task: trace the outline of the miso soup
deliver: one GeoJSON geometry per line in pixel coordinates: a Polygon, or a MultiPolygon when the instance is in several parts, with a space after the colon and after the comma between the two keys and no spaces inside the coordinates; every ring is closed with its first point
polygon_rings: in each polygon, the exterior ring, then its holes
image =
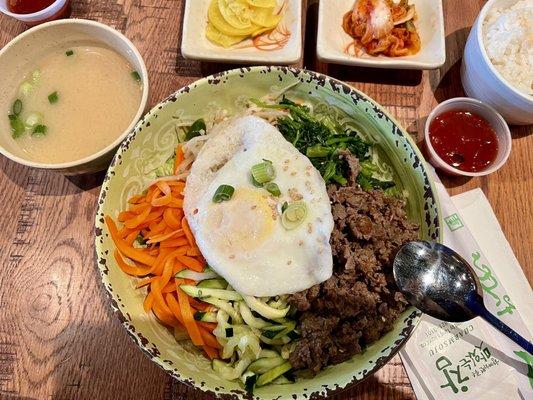
{"type": "Polygon", "coordinates": [[[131,123],[138,110],[142,95],[142,84],[140,74],[132,68],[123,57],[110,49],[96,45],[74,44],[68,47],[55,48],[41,58],[34,61],[22,75],[18,91],[14,93],[11,105],[4,118],[9,118],[13,139],[28,159],[38,162],[59,163],[74,161],[87,157],[103,149],[116,140],[131,123]]]}

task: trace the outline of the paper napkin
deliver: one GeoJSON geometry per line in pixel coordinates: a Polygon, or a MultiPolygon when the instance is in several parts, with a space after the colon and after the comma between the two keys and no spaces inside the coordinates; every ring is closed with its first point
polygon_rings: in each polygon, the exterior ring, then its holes
{"type": "MultiPolygon", "coordinates": [[[[472,400],[518,400],[533,399],[533,358],[485,322],[479,318],[460,324],[444,322],[424,315],[421,322],[400,354],[418,400],[439,400],[443,399],[472,400]]],[[[458,252],[475,268],[484,290],[484,300],[487,308],[519,333],[531,341],[533,329],[533,294],[526,278],[504,235],[488,201],[481,190],[477,189],[451,198],[444,187],[435,175],[438,194],[444,219],[444,243],[458,252]]]]}

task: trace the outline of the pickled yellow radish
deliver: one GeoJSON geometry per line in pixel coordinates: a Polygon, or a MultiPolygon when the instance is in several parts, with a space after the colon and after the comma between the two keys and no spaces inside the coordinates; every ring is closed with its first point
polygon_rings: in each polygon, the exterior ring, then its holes
{"type": "Polygon", "coordinates": [[[261,27],[252,23],[250,27],[243,29],[238,29],[229,24],[224,18],[220,11],[218,4],[218,0],[212,0],[208,10],[208,18],[209,22],[213,24],[220,32],[226,35],[233,36],[248,36],[259,29],[261,27]]]}
{"type": "Polygon", "coordinates": [[[266,32],[272,31],[275,28],[271,27],[264,27],[259,29],[255,32],[251,34],[252,38],[254,38],[261,35],[266,32]]]}
{"type": "Polygon", "coordinates": [[[283,17],[284,7],[280,10],[277,0],[211,0],[208,10],[208,23],[206,29],[206,36],[212,43],[228,48],[250,37],[254,38],[266,32],[271,31],[277,27],[283,17]]]}
{"type": "Polygon", "coordinates": [[[246,2],[239,1],[233,0],[218,0],[218,7],[221,14],[228,24],[237,29],[244,29],[252,27],[251,16],[251,10],[246,2]]]}
{"type": "Polygon", "coordinates": [[[251,21],[255,24],[264,27],[269,28],[273,28],[277,26],[281,20],[282,16],[281,14],[274,14],[274,8],[254,8],[252,11],[251,21]]]}
{"type": "Polygon", "coordinates": [[[247,35],[243,36],[232,36],[226,35],[218,30],[213,24],[208,22],[206,29],[206,37],[211,41],[216,44],[220,45],[227,48],[232,46],[240,42],[248,37],[247,35]]]}
{"type": "Polygon", "coordinates": [[[246,0],[248,4],[254,7],[269,8],[274,7],[277,5],[277,1],[275,0],[246,0]]]}

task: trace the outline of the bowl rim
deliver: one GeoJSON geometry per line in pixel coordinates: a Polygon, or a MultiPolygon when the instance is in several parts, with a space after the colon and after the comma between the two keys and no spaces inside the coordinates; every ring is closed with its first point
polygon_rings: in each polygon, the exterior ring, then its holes
{"type": "MultiPolygon", "coordinates": [[[[425,163],[425,159],[412,137],[408,134],[400,123],[381,105],[364,93],[346,83],[324,74],[297,67],[273,66],[262,65],[242,68],[236,68],[204,77],[190,83],[174,92],[154,106],[137,124],[117,151],[105,176],[98,198],[95,216],[94,263],[101,277],[101,281],[113,313],[117,316],[131,339],[140,350],[153,362],[160,368],[175,379],[186,385],[204,393],[213,394],[217,398],[240,399],[244,392],[233,392],[229,395],[213,392],[211,388],[197,384],[193,381],[185,380],[179,376],[158,356],[151,353],[143,346],[139,345],[137,334],[127,328],[130,324],[117,304],[116,294],[107,287],[103,271],[105,266],[99,254],[105,254],[101,250],[102,244],[97,240],[104,224],[101,220],[103,214],[102,210],[107,196],[106,183],[115,175],[114,168],[122,156],[122,152],[128,149],[131,141],[135,139],[145,121],[153,116],[160,108],[183,94],[188,93],[190,89],[226,75],[232,75],[247,74],[266,69],[281,69],[297,76],[303,73],[323,78],[334,86],[341,86],[369,101],[379,107],[380,111],[397,127],[411,146],[412,150],[422,163],[425,163]]],[[[352,380],[343,387],[337,386],[331,389],[327,389],[327,394],[316,394],[317,398],[327,398],[334,394],[338,394],[361,382],[381,368],[401,350],[411,336],[420,321],[422,314],[411,305],[406,311],[411,310],[410,314],[404,317],[406,333],[397,342],[392,344],[392,350],[385,360],[378,359],[367,372],[363,378],[357,378],[354,374],[352,380]],[[407,320],[413,321],[410,325],[407,320]]],[[[443,242],[443,216],[436,186],[429,169],[424,168],[437,212],[437,242],[443,242]]],[[[316,392],[306,392],[310,395],[316,392]]]]}
{"type": "MultiPolygon", "coordinates": [[[[529,96],[515,88],[508,80],[504,78],[494,65],[487,54],[483,37],[483,26],[488,13],[495,5],[499,0],[488,0],[486,4],[482,8],[475,22],[476,34],[476,38],[483,60],[487,65],[489,69],[504,86],[509,89],[515,94],[533,106],[533,96],[529,96]]],[[[516,0],[514,4],[515,4],[520,0],[516,0]]]]}
{"type": "Polygon", "coordinates": [[[84,165],[98,159],[111,151],[115,148],[128,136],[144,113],[148,99],[149,89],[149,82],[147,69],[144,61],[141,55],[135,46],[124,34],[105,24],[95,21],[84,19],[66,19],[47,22],[33,27],[22,33],[14,38],[5,46],[0,51],[0,59],[12,47],[25,40],[30,39],[33,34],[41,30],[65,25],[82,26],[87,26],[92,28],[101,29],[115,36],[122,41],[133,54],[135,59],[139,62],[141,68],[140,72],[143,85],[141,99],[139,106],[136,113],[132,118],[130,123],[118,137],[104,148],[97,152],[83,158],[71,161],[59,163],[45,163],[28,160],[13,154],[0,145],[0,153],[13,161],[29,167],[52,170],[63,170],[84,165]]]}
{"type": "MultiPolygon", "coordinates": [[[[57,7],[58,3],[62,2],[66,3],[71,0],[56,0],[48,6],[41,10],[32,13],[24,14],[14,13],[10,11],[8,7],[0,7],[0,11],[6,15],[10,16],[10,17],[18,19],[18,17],[22,17],[24,20],[31,19],[45,15],[53,9],[57,7]]],[[[6,5],[7,3],[8,0],[6,0],[6,5]]]]}
{"type": "MultiPolygon", "coordinates": [[[[494,172],[501,168],[507,161],[512,148],[512,137],[509,126],[501,115],[491,106],[479,100],[467,97],[454,97],[440,103],[431,111],[426,120],[424,128],[424,140],[428,150],[431,154],[431,158],[435,159],[439,165],[438,167],[454,174],[471,177],[485,176],[494,172]],[[474,172],[463,171],[448,164],[437,154],[431,142],[429,128],[431,123],[440,113],[443,107],[454,103],[461,104],[468,103],[477,105],[485,109],[495,117],[501,124],[503,128],[502,130],[508,145],[503,157],[499,162],[482,171],[474,172]]],[[[491,125],[495,130],[497,129],[491,125]]]]}

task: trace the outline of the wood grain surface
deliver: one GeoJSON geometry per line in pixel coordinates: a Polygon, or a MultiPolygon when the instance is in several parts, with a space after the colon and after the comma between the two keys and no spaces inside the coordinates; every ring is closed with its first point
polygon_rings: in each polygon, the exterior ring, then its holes
{"type": "MultiPolygon", "coordinates": [[[[204,397],[169,377],[138,350],[110,311],[94,265],[93,224],[96,201],[104,173],[70,178],[17,165],[4,157],[0,157],[0,201],[2,205],[0,239],[0,399],[200,399],[204,397]]],[[[415,138],[422,138],[424,119],[437,103],[451,97],[463,95],[458,73],[464,45],[471,25],[485,1],[479,0],[444,0],[447,55],[446,65],[435,71],[377,70],[330,65],[317,62],[315,57],[316,3],[311,1],[306,15],[305,57],[300,65],[341,79],[362,90],[388,108],[415,138]]],[[[183,0],[73,0],[72,16],[96,20],[115,27],[131,39],[144,57],[149,71],[151,88],[150,105],[154,104],[172,92],[206,74],[226,69],[231,66],[183,60],[179,50],[183,0]]],[[[533,278],[533,248],[531,238],[533,234],[533,202],[529,199],[533,192],[533,131],[531,127],[513,128],[513,149],[510,159],[502,169],[488,177],[474,179],[442,178],[452,195],[480,186],[487,196],[530,282],[533,278]]],[[[415,396],[400,360],[397,356],[376,374],[357,386],[334,398],[339,399],[370,399],[412,400],[415,396]]],[[[0,14],[0,47],[24,30],[26,26],[0,14]]]]}

